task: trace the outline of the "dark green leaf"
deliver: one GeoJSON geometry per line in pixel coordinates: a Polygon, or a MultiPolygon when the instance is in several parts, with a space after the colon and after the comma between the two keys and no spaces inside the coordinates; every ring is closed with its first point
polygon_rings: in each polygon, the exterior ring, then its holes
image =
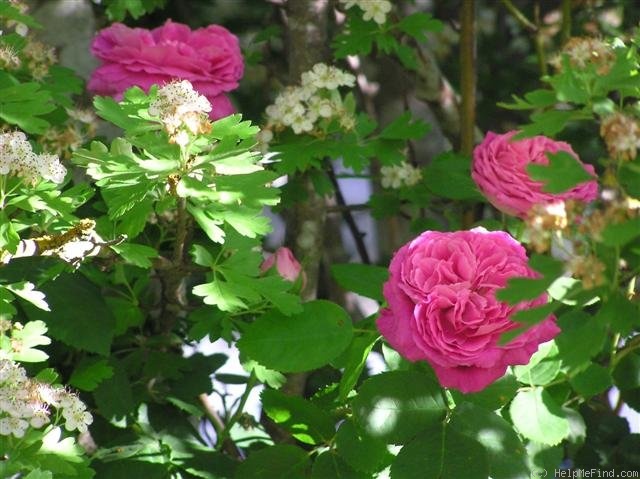
{"type": "Polygon", "coordinates": [[[348,314],[336,304],[322,300],[316,300],[304,304],[302,313],[286,316],[276,311],[269,312],[248,326],[238,344],[240,351],[265,366],[283,372],[295,372],[315,369],[328,363],[345,350],[350,343],[353,332],[351,320],[348,314]]]}
{"type": "Polygon", "coordinates": [[[406,112],[394,120],[381,131],[380,138],[394,140],[399,140],[420,139],[429,132],[430,128],[428,124],[421,120],[416,120],[412,121],[411,112],[406,112]]]}
{"type": "Polygon", "coordinates": [[[520,385],[513,375],[507,374],[490,385],[481,391],[476,393],[464,394],[456,390],[450,391],[456,403],[468,401],[489,410],[495,410],[499,409],[508,403],[515,395],[520,385]]]}
{"type": "Polygon", "coordinates": [[[105,359],[89,358],[81,361],[75,368],[69,380],[69,384],[79,389],[86,391],[92,391],[104,380],[113,377],[113,369],[105,359]]]}
{"type": "Polygon", "coordinates": [[[381,439],[391,443],[403,443],[410,439],[421,430],[438,422],[442,419],[446,408],[442,398],[440,386],[435,379],[425,374],[415,371],[393,371],[374,376],[363,383],[353,404],[354,415],[364,431],[373,437],[381,439]]]}
{"type": "Polygon", "coordinates": [[[384,441],[367,435],[358,430],[356,426],[350,421],[344,421],[340,426],[336,436],[336,448],[339,455],[351,466],[356,470],[371,473],[376,472],[384,467],[391,461],[392,457],[387,450],[387,447],[384,441]]]}
{"type": "Polygon", "coordinates": [[[640,236],[640,217],[627,220],[620,223],[611,223],[607,224],[602,232],[602,239],[603,243],[609,246],[622,246],[640,236]]]}
{"type": "Polygon", "coordinates": [[[525,300],[531,300],[536,298],[543,294],[547,289],[563,272],[563,263],[549,256],[535,255],[530,258],[529,263],[530,267],[539,273],[544,277],[538,279],[517,277],[509,279],[505,288],[498,290],[495,298],[513,305],[525,300]]]}
{"type": "Polygon", "coordinates": [[[418,41],[422,41],[426,40],[425,32],[438,32],[442,30],[443,26],[442,22],[434,18],[428,13],[417,12],[407,16],[397,23],[397,28],[411,36],[418,41]]]}
{"type": "Polygon", "coordinates": [[[311,479],[369,479],[370,476],[352,469],[343,459],[331,451],[327,451],[320,454],[315,460],[312,471],[311,479]]]}
{"type": "Polygon", "coordinates": [[[424,180],[429,189],[435,194],[444,198],[459,200],[469,200],[480,201],[483,199],[471,177],[471,162],[469,157],[451,152],[445,152],[435,157],[432,161],[423,171],[424,180]]]}
{"type": "Polygon", "coordinates": [[[391,479],[442,478],[488,479],[490,472],[486,449],[475,440],[458,432],[447,425],[438,423],[431,426],[402,448],[391,467],[391,479]]]}
{"type": "Polygon", "coordinates": [[[387,268],[371,265],[356,263],[350,263],[346,264],[335,264],[331,266],[331,273],[340,286],[347,290],[376,300],[380,302],[384,301],[382,290],[383,283],[388,279],[389,274],[387,268]]]}
{"type": "Polygon", "coordinates": [[[530,472],[526,463],[526,452],[523,444],[511,425],[500,416],[488,410],[469,403],[464,403],[455,408],[451,424],[451,428],[464,435],[475,440],[485,448],[488,456],[490,472],[489,476],[493,479],[531,479],[530,472]]]}
{"type": "Polygon", "coordinates": [[[237,470],[235,477],[237,479],[299,479],[307,477],[308,471],[310,467],[309,457],[306,451],[290,445],[277,445],[251,453],[247,459],[241,463],[237,470]]]}
{"type": "Polygon", "coordinates": [[[586,369],[570,379],[570,383],[574,390],[584,397],[589,398],[606,390],[611,386],[613,381],[608,369],[598,364],[593,363],[586,369]]]}

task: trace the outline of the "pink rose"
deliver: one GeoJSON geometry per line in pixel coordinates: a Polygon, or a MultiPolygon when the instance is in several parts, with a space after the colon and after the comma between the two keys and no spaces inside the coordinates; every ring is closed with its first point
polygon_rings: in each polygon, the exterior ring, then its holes
{"type": "Polygon", "coordinates": [[[397,251],[390,264],[390,277],[382,289],[389,306],[382,310],[377,322],[378,329],[393,348],[410,361],[425,360],[432,366],[442,385],[466,392],[477,392],[505,374],[508,365],[527,364],[539,344],[553,339],[560,331],[552,315],[504,346],[497,345],[501,334],[520,326],[509,318],[515,311],[547,303],[546,294],[534,300],[511,306],[496,299],[495,292],[506,285],[508,279],[515,276],[535,277],[537,273],[528,267],[526,253],[523,247],[506,232],[488,232],[481,227],[472,230],[446,233],[427,231],[397,251]]]}
{"type": "Polygon", "coordinates": [[[94,71],[88,83],[88,89],[95,94],[106,95],[121,99],[124,90],[137,85],[146,91],[154,84],[162,85],[175,79],[189,80],[197,91],[208,98],[212,105],[211,119],[223,118],[234,112],[234,108],[225,93],[236,89],[245,69],[237,37],[221,26],[213,25],[192,31],[188,26],[168,20],[164,25],[150,31],[142,28],[131,28],[119,23],[115,23],[99,32],[92,43],[91,52],[104,63],[94,71]]]}
{"type": "MultiPolygon", "coordinates": [[[[598,188],[596,180],[581,183],[570,190],[560,194],[546,193],[542,191],[542,183],[531,179],[526,169],[528,164],[548,164],[547,153],[567,152],[579,160],[578,156],[567,143],[554,140],[541,136],[511,141],[511,138],[518,132],[512,131],[502,135],[489,132],[481,144],[476,147],[473,153],[472,178],[489,201],[498,209],[508,214],[524,217],[534,205],[552,203],[562,200],[572,199],[589,202],[597,198],[598,188]]],[[[595,176],[593,165],[583,164],[584,169],[591,175],[595,176]]]]}
{"type": "Polygon", "coordinates": [[[294,256],[290,249],[285,247],[280,247],[274,253],[264,260],[259,269],[264,273],[275,265],[279,275],[286,280],[291,282],[295,282],[301,274],[301,266],[294,256]]]}

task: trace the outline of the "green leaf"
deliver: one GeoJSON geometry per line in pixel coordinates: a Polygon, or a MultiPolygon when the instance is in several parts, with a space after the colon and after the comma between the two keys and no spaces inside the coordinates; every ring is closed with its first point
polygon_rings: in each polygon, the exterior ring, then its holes
{"type": "Polygon", "coordinates": [[[392,140],[401,140],[418,139],[423,137],[430,131],[430,126],[422,120],[416,120],[412,121],[411,112],[406,112],[395,119],[383,129],[379,136],[380,138],[392,140]]]}
{"type": "Polygon", "coordinates": [[[311,477],[313,479],[369,479],[370,476],[354,470],[340,457],[331,451],[326,451],[319,455],[314,462],[311,477]]]}
{"type": "Polygon", "coordinates": [[[507,374],[484,389],[476,393],[464,394],[456,390],[450,390],[456,404],[460,402],[470,402],[489,410],[493,411],[501,408],[509,402],[515,395],[520,385],[513,375],[507,374]]]}
{"type": "Polygon", "coordinates": [[[145,269],[150,268],[152,264],[151,259],[157,257],[158,253],[155,249],[145,245],[130,243],[124,243],[119,245],[115,245],[111,247],[117,253],[126,261],[134,265],[145,269]]]}
{"type": "Polygon", "coordinates": [[[513,305],[525,300],[531,300],[537,298],[546,291],[549,286],[563,273],[563,263],[549,256],[537,255],[533,255],[529,261],[529,266],[544,277],[535,279],[520,277],[510,278],[507,282],[506,287],[497,291],[496,296],[498,300],[506,302],[513,305]]]}
{"type": "Polygon", "coordinates": [[[46,336],[47,328],[44,322],[40,321],[30,321],[25,324],[23,328],[18,330],[14,329],[12,335],[12,339],[22,346],[10,355],[13,360],[25,362],[39,362],[44,361],[49,357],[46,353],[35,348],[36,346],[47,345],[51,344],[51,339],[46,336]]]}
{"type": "Polygon", "coordinates": [[[602,242],[608,246],[622,246],[640,236],[640,217],[631,219],[618,223],[611,223],[607,224],[602,232],[602,242]]]}
{"type": "Polygon", "coordinates": [[[17,126],[26,133],[39,134],[43,134],[50,125],[48,121],[40,117],[51,112],[55,109],[50,93],[42,89],[40,83],[30,82],[15,85],[4,88],[0,88],[0,118],[9,123],[17,126]]]}
{"type": "Polygon", "coordinates": [[[54,338],[74,348],[107,356],[109,352],[116,322],[103,297],[102,291],[82,275],[65,273],[60,275],[54,280],[44,284],[39,288],[47,295],[49,306],[54,313],[48,313],[25,304],[24,309],[30,319],[42,321],[47,324],[49,334],[54,338]]]}
{"type": "Polygon", "coordinates": [[[489,475],[489,465],[486,451],[479,442],[460,433],[443,423],[433,425],[419,434],[416,438],[402,448],[391,467],[391,479],[443,478],[488,479],[489,475]]]}
{"type": "Polygon", "coordinates": [[[370,473],[376,472],[382,469],[391,461],[392,457],[389,453],[385,442],[379,439],[367,435],[358,430],[356,426],[350,421],[346,420],[341,424],[336,436],[336,449],[338,453],[350,466],[359,471],[370,473]]]}
{"type": "Polygon", "coordinates": [[[105,359],[88,358],[81,361],[74,370],[69,380],[69,384],[79,389],[86,391],[93,391],[104,380],[113,377],[113,369],[105,359]]]}
{"type": "Polygon", "coordinates": [[[589,398],[607,390],[612,385],[613,381],[608,369],[598,364],[592,363],[588,368],[571,378],[570,383],[574,390],[584,397],[589,398]]]}
{"type": "Polygon", "coordinates": [[[355,336],[344,354],[344,370],[339,385],[339,400],[344,401],[356,384],[361,375],[370,352],[380,337],[376,330],[369,333],[355,336]]]}
{"type": "Polygon", "coordinates": [[[38,308],[44,311],[51,311],[45,299],[45,295],[41,292],[35,289],[35,287],[33,283],[26,281],[21,282],[8,285],[7,288],[9,290],[17,296],[23,299],[38,308]]]}
{"type": "Polygon", "coordinates": [[[531,116],[532,123],[522,126],[520,132],[512,139],[517,140],[541,134],[547,136],[552,137],[563,129],[569,121],[575,118],[583,118],[585,114],[569,110],[548,110],[546,111],[533,113],[531,116]]]}
{"type": "Polygon", "coordinates": [[[493,479],[531,479],[530,472],[526,463],[526,452],[523,444],[511,425],[500,416],[490,411],[469,403],[464,403],[457,406],[454,411],[451,423],[451,428],[468,437],[475,440],[483,446],[487,452],[490,472],[489,476],[493,479]]]}
{"type": "Polygon", "coordinates": [[[306,451],[290,445],[276,445],[251,453],[248,458],[239,465],[235,477],[245,479],[300,479],[308,476],[308,471],[310,467],[309,457],[306,451]]]}
{"type": "Polygon", "coordinates": [[[133,412],[135,405],[131,386],[126,372],[120,363],[115,363],[112,359],[110,363],[113,370],[113,375],[101,382],[93,392],[93,395],[100,414],[108,420],[117,420],[133,412]]]}
{"type": "Polygon", "coordinates": [[[554,380],[560,371],[561,367],[561,361],[558,356],[558,349],[554,341],[550,341],[539,346],[538,351],[532,355],[528,364],[523,366],[514,366],[513,369],[516,377],[520,382],[531,385],[545,385],[554,380]]]}
{"type": "Polygon", "coordinates": [[[564,412],[554,401],[548,392],[541,388],[536,388],[520,391],[511,403],[509,411],[515,427],[524,436],[533,441],[552,446],[558,444],[569,435],[569,423],[564,412]]]}
{"type": "Polygon", "coordinates": [[[371,377],[363,383],[355,400],[352,407],[355,418],[366,433],[373,437],[381,439],[391,443],[403,443],[410,439],[421,430],[441,421],[446,408],[442,398],[440,384],[432,377],[416,371],[392,371],[371,377]]]}
{"type": "Polygon", "coordinates": [[[257,319],[247,327],[238,343],[238,347],[242,353],[269,368],[284,372],[297,372],[311,370],[327,364],[345,350],[351,341],[353,330],[350,317],[341,307],[328,301],[316,300],[304,304],[302,313],[286,316],[276,311],[272,311],[257,319]]]}
{"type": "Polygon", "coordinates": [[[546,153],[549,160],[548,165],[536,164],[531,164],[527,166],[527,171],[532,179],[543,183],[542,191],[554,194],[562,193],[570,190],[582,183],[589,181],[594,180],[594,177],[586,171],[583,165],[572,155],[565,151],[559,151],[556,153],[546,153]]]}
{"type": "Polygon", "coordinates": [[[427,40],[425,33],[428,32],[438,32],[442,30],[443,26],[442,22],[434,18],[430,14],[419,12],[406,16],[395,26],[405,33],[406,33],[418,41],[423,41],[427,40]]]}
{"type": "Polygon", "coordinates": [[[266,388],[261,395],[263,410],[274,422],[286,430],[292,433],[293,437],[304,443],[314,445],[328,442],[335,435],[335,424],[330,415],[307,400],[296,396],[290,396],[278,391],[266,388]]]}
{"type": "Polygon", "coordinates": [[[595,320],[605,325],[610,325],[614,331],[619,333],[623,336],[627,336],[635,329],[640,327],[640,308],[637,303],[628,300],[622,293],[618,292],[613,294],[603,302],[597,314],[595,320]]]}
{"type": "Polygon", "coordinates": [[[482,201],[483,197],[479,192],[471,177],[471,162],[470,157],[452,152],[445,152],[435,157],[431,162],[423,171],[424,181],[429,189],[435,194],[444,198],[459,200],[465,200],[482,201]]]}
{"type": "Polygon", "coordinates": [[[607,328],[599,319],[591,316],[582,311],[576,310],[575,312],[563,315],[558,318],[558,325],[561,330],[561,334],[554,339],[559,350],[559,356],[565,366],[572,370],[580,369],[602,350],[607,334],[607,328]]]}
{"type": "Polygon", "coordinates": [[[331,267],[331,273],[339,285],[345,289],[376,300],[380,302],[384,302],[384,297],[382,293],[382,288],[383,284],[388,278],[389,274],[387,268],[371,265],[356,263],[350,263],[346,264],[333,264],[331,267]]]}
{"type": "Polygon", "coordinates": [[[40,468],[32,470],[28,475],[24,476],[24,479],[53,479],[53,474],[49,471],[42,471],[40,468]]]}
{"type": "Polygon", "coordinates": [[[640,354],[636,353],[631,353],[623,357],[617,364],[613,372],[613,377],[615,381],[615,385],[622,391],[640,388],[640,354]]]}

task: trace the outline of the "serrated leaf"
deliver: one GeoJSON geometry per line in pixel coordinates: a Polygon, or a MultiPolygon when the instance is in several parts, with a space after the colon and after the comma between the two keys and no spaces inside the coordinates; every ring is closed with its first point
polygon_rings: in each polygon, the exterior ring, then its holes
{"type": "Polygon", "coordinates": [[[238,467],[235,478],[252,479],[300,479],[307,476],[310,467],[309,456],[305,450],[289,445],[277,445],[250,453],[248,458],[241,463],[238,467]]]}
{"type": "Polygon", "coordinates": [[[69,384],[79,389],[86,391],[92,391],[105,379],[112,377],[113,373],[113,369],[105,359],[99,359],[93,358],[83,360],[76,367],[69,380],[69,384]]]}
{"type": "Polygon", "coordinates": [[[384,301],[382,290],[383,283],[388,279],[389,274],[387,268],[371,265],[356,263],[350,263],[346,264],[332,264],[331,269],[332,275],[340,286],[347,290],[376,300],[380,302],[384,301]]]}
{"type": "Polygon", "coordinates": [[[438,32],[442,30],[443,24],[441,21],[434,18],[428,13],[417,12],[407,16],[397,23],[397,28],[411,36],[417,40],[422,41],[426,40],[426,32],[438,32]]]}
{"type": "Polygon", "coordinates": [[[336,304],[322,300],[315,300],[304,304],[302,313],[286,316],[276,311],[271,311],[247,326],[237,346],[243,354],[269,368],[284,372],[297,372],[311,370],[327,364],[345,350],[349,344],[354,331],[349,314],[336,304]]]}
{"type": "Polygon", "coordinates": [[[523,444],[511,425],[498,414],[469,403],[464,403],[457,406],[454,411],[451,423],[451,428],[464,435],[475,440],[485,448],[488,458],[490,472],[489,476],[493,479],[530,479],[531,475],[526,463],[526,452],[523,444]]]}
{"type": "Polygon", "coordinates": [[[359,471],[370,473],[377,472],[388,464],[392,458],[388,451],[385,442],[362,433],[351,421],[347,420],[342,423],[336,435],[336,449],[338,453],[350,466],[359,471]]]}
{"type": "Polygon", "coordinates": [[[351,343],[345,352],[344,357],[344,370],[339,385],[339,400],[344,401],[356,384],[361,375],[370,352],[380,337],[377,332],[372,332],[359,335],[354,337],[351,343]]]}
{"type": "Polygon", "coordinates": [[[593,363],[587,367],[587,368],[570,379],[570,383],[574,390],[584,397],[588,398],[605,391],[610,388],[613,382],[611,375],[608,369],[598,364],[593,363]]]}
{"type": "Polygon", "coordinates": [[[563,273],[563,263],[555,259],[548,256],[538,255],[533,255],[529,261],[529,266],[542,275],[542,278],[532,278],[516,277],[508,279],[506,287],[497,291],[496,298],[512,305],[522,301],[535,299],[545,292],[550,285],[563,273]]]}
{"type": "Polygon", "coordinates": [[[449,390],[456,403],[463,402],[470,402],[492,411],[502,408],[505,405],[514,397],[520,385],[513,375],[507,374],[490,385],[481,391],[474,393],[464,394],[456,390],[449,390]]]}
{"type": "Polygon", "coordinates": [[[515,427],[522,435],[531,440],[550,446],[558,444],[569,435],[569,423],[564,412],[555,402],[548,392],[541,388],[536,388],[520,391],[511,403],[509,411],[515,427]]]}
{"type": "Polygon", "coordinates": [[[263,410],[276,424],[288,431],[298,440],[307,444],[319,444],[328,442],[333,436],[335,432],[335,425],[330,415],[307,400],[300,397],[287,395],[281,392],[266,388],[261,395],[263,410]]]}
{"type": "Polygon", "coordinates": [[[430,126],[420,119],[412,121],[411,112],[406,112],[392,121],[392,122],[383,129],[379,136],[384,139],[395,140],[402,140],[417,139],[421,138],[429,132],[430,126]]]}
{"type": "Polygon", "coordinates": [[[564,151],[559,151],[556,153],[546,153],[549,160],[548,165],[534,164],[527,165],[527,171],[532,179],[543,182],[542,191],[555,194],[562,193],[570,190],[580,184],[594,179],[594,177],[586,171],[583,165],[572,155],[564,151]]]}
{"type": "Polygon", "coordinates": [[[610,246],[622,246],[630,242],[640,236],[640,217],[631,219],[618,223],[610,223],[605,226],[601,235],[603,244],[610,246]]]}
{"type": "Polygon", "coordinates": [[[313,479],[368,479],[371,477],[353,469],[340,457],[332,451],[326,451],[319,455],[314,462],[311,477],[313,479]]]}
{"type": "Polygon", "coordinates": [[[444,198],[459,200],[467,200],[482,201],[483,197],[478,190],[471,177],[471,162],[470,157],[452,152],[445,152],[435,157],[432,161],[423,171],[424,180],[428,188],[435,194],[444,198]]]}
{"type": "Polygon", "coordinates": [[[489,477],[489,465],[486,451],[481,444],[475,440],[456,431],[445,423],[431,426],[402,448],[391,467],[391,479],[414,479],[419,477],[432,478],[450,478],[485,479],[489,477]]]}
{"type": "Polygon", "coordinates": [[[352,407],[354,415],[362,429],[371,436],[392,443],[403,443],[410,439],[421,430],[439,422],[442,418],[446,409],[442,398],[440,386],[435,379],[422,373],[414,371],[393,371],[374,376],[363,383],[355,400],[352,407]]]}

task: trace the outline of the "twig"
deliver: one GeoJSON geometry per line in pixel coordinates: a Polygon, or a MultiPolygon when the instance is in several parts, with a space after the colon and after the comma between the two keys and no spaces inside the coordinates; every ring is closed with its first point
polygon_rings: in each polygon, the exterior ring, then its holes
{"type": "Polygon", "coordinates": [[[220,432],[218,436],[218,441],[216,445],[216,450],[225,447],[225,443],[229,440],[231,428],[239,420],[243,413],[244,408],[251,392],[258,382],[255,373],[252,371],[247,381],[246,387],[244,392],[240,399],[237,409],[220,432]]]}
{"type": "Polygon", "coordinates": [[[570,37],[571,35],[572,22],[571,15],[571,0],[562,0],[562,13],[561,36],[561,41],[563,45],[570,37]]]}
{"type": "Polygon", "coordinates": [[[474,144],[475,111],[476,97],[475,74],[475,0],[463,0],[462,5],[460,18],[461,28],[460,47],[461,87],[461,113],[460,148],[462,153],[471,156],[474,144]]]}
{"type": "Polygon", "coordinates": [[[327,213],[343,213],[345,210],[350,211],[357,211],[368,210],[371,208],[369,204],[349,204],[345,205],[341,205],[331,206],[327,207],[327,213]]]}
{"type": "MultiPolygon", "coordinates": [[[[203,407],[205,415],[210,421],[216,432],[218,444],[225,428],[225,426],[210,400],[209,395],[202,393],[198,397],[203,407]]],[[[231,455],[238,458],[242,458],[243,456],[235,445],[230,440],[225,440],[223,446],[226,451],[231,455]]]]}
{"type": "Polygon", "coordinates": [[[505,7],[521,25],[532,33],[536,33],[539,29],[537,25],[532,22],[513,4],[511,0],[502,0],[502,2],[505,7]]]}
{"type": "Polygon", "coordinates": [[[366,246],[363,241],[364,233],[360,232],[350,209],[348,209],[335,174],[333,167],[330,161],[326,161],[327,166],[326,170],[327,174],[334,187],[336,199],[342,210],[342,215],[353,237],[359,254],[363,263],[370,264],[370,260],[366,246]]]}

